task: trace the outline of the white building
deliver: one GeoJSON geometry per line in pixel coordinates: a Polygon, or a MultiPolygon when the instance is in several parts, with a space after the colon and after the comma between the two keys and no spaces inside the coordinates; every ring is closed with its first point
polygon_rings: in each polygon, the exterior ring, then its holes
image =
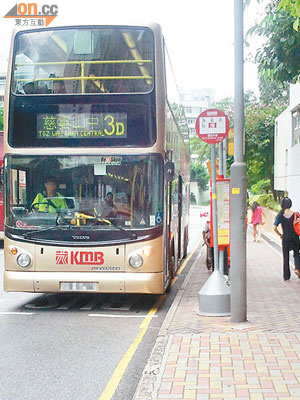
{"type": "MultiPolygon", "coordinates": [[[[214,90],[209,88],[199,89],[187,89],[179,88],[179,91],[181,103],[183,105],[187,121],[189,133],[189,138],[190,138],[196,135],[195,125],[197,117],[204,111],[210,108],[213,101],[214,94],[214,90]]],[[[197,182],[191,182],[190,188],[190,192],[194,194],[196,199],[197,204],[208,201],[209,199],[209,191],[204,193],[200,193],[198,187],[197,182]]],[[[197,157],[197,155],[191,155],[191,158],[197,157]]]]}
{"type": "Polygon", "coordinates": [[[196,135],[195,126],[196,120],[200,113],[205,110],[210,108],[213,101],[214,89],[189,89],[179,88],[179,91],[181,103],[183,105],[186,117],[189,130],[189,137],[196,135]]]}
{"type": "Polygon", "coordinates": [[[289,105],[286,110],[279,115],[275,120],[274,173],[274,189],[280,191],[286,192],[292,200],[294,210],[300,211],[300,83],[290,85],[290,92],[289,105]]]}

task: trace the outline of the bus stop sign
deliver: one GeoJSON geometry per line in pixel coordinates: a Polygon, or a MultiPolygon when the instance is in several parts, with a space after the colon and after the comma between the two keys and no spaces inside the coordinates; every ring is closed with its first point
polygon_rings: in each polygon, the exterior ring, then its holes
{"type": "Polygon", "coordinates": [[[216,144],[223,141],[227,137],[230,126],[229,118],[227,116],[223,111],[215,109],[208,109],[201,113],[197,118],[195,127],[198,137],[203,141],[210,144],[216,144]]]}

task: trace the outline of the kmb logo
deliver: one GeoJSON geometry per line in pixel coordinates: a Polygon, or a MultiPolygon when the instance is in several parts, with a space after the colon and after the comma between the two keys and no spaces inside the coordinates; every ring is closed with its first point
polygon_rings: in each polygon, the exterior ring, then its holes
{"type": "Polygon", "coordinates": [[[64,251],[56,251],[56,264],[61,264],[61,265],[65,264],[78,265],[101,265],[105,262],[103,257],[105,255],[101,252],[83,251],[70,251],[72,252],[64,251]]]}
{"type": "MultiPolygon", "coordinates": [[[[40,20],[45,18],[45,24],[47,27],[54,19],[58,13],[58,5],[42,5],[39,10],[37,3],[17,3],[3,18],[14,18],[18,21],[23,18],[24,23],[16,23],[16,25],[28,25],[28,20],[25,19],[28,18],[32,21],[31,22],[35,19],[39,19],[38,21],[44,22],[40,20]]],[[[36,25],[42,25],[40,22],[36,25]]],[[[33,22],[31,25],[35,25],[33,22]]]]}

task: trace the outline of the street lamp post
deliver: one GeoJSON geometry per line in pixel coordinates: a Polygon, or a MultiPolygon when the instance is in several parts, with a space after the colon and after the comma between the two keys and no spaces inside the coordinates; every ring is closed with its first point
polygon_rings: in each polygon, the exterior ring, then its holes
{"type": "Polygon", "coordinates": [[[232,322],[245,322],[247,318],[246,267],[246,165],[243,159],[243,137],[244,115],[243,62],[243,0],[235,0],[234,5],[234,32],[235,54],[235,79],[234,102],[234,162],[231,167],[230,171],[231,183],[231,206],[230,210],[231,220],[231,225],[230,240],[231,246],[230,258],[231,302],[231,318],[232,322]]]}

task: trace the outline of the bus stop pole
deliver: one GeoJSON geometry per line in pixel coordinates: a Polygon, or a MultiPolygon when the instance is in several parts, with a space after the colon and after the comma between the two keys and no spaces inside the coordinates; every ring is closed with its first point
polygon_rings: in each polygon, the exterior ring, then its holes
{"type": "Polygon", "coordinates": [[[219,145],[219,175],[223,176],[224,174],[223,156],[223,142],[220,142],[219,145]]]}
{"type": "MultiPolygon", "coordinates": [[[[214,270],[213,272],[198,293],[199,307],[198,315],[215,316],[221,316],[230,315],[230,287],[227,285],[223,275],[219,270],[218,247],[218,215],[217,202],[216,179],[216,153],[215,144],[211,144],[211,178],[212,183],[211,188],[212,216],[213,222],[212,227],[214,266],[214,270]]],[[[220,254],[220,261],[222,265],[224,254],[220,254]]]]}
{"type": "MultiPolygon", "coordinates": [[[[224,176],[223,153],[223,142],[220,142],[219,145],[219,174],[220,176],[224,176]]],[[[224,250],[221,248],[219,251],[219,270],[222,275],[224,275],[224,250]]]]}
{"type": "Polygon", "coordinates": [[[216,183],[216,155],[215,144],[211,144],[211,165],[212,187],[212,204],[213,232],[213,239],[214,261],[214,268],[217,272],[219,270],[218,255],[218,234],[217,228],[218,230],[218,226],[217,217],[218,219],[217,210],[217,204],[216,183]]]}
{"type": "Polygon", "coordinates": [[[223,149],[223,175],[226,180],[227,176],[227,171],[226,169],[227,165],[226,160],[227,162],[227,143],[228,139],[226,138],[225,138],[222,143],[223,149]]]}
{"type": "Polygon", "coordinates": [[[243,0],[234,0],[234,54],[235,76],[234,80],[235,84],[234,95],[234,162],[231,167],[230,171],[231,183],[231,198],[230,217],[231,221],[230,236],[231,249],[230,256],[231,261],[230,265],[231,297],[231,322],[245,322],[247,318],[246,268],[246,165],[243,159],[243,137],[244,115],[243,65],[243,0]]]}

